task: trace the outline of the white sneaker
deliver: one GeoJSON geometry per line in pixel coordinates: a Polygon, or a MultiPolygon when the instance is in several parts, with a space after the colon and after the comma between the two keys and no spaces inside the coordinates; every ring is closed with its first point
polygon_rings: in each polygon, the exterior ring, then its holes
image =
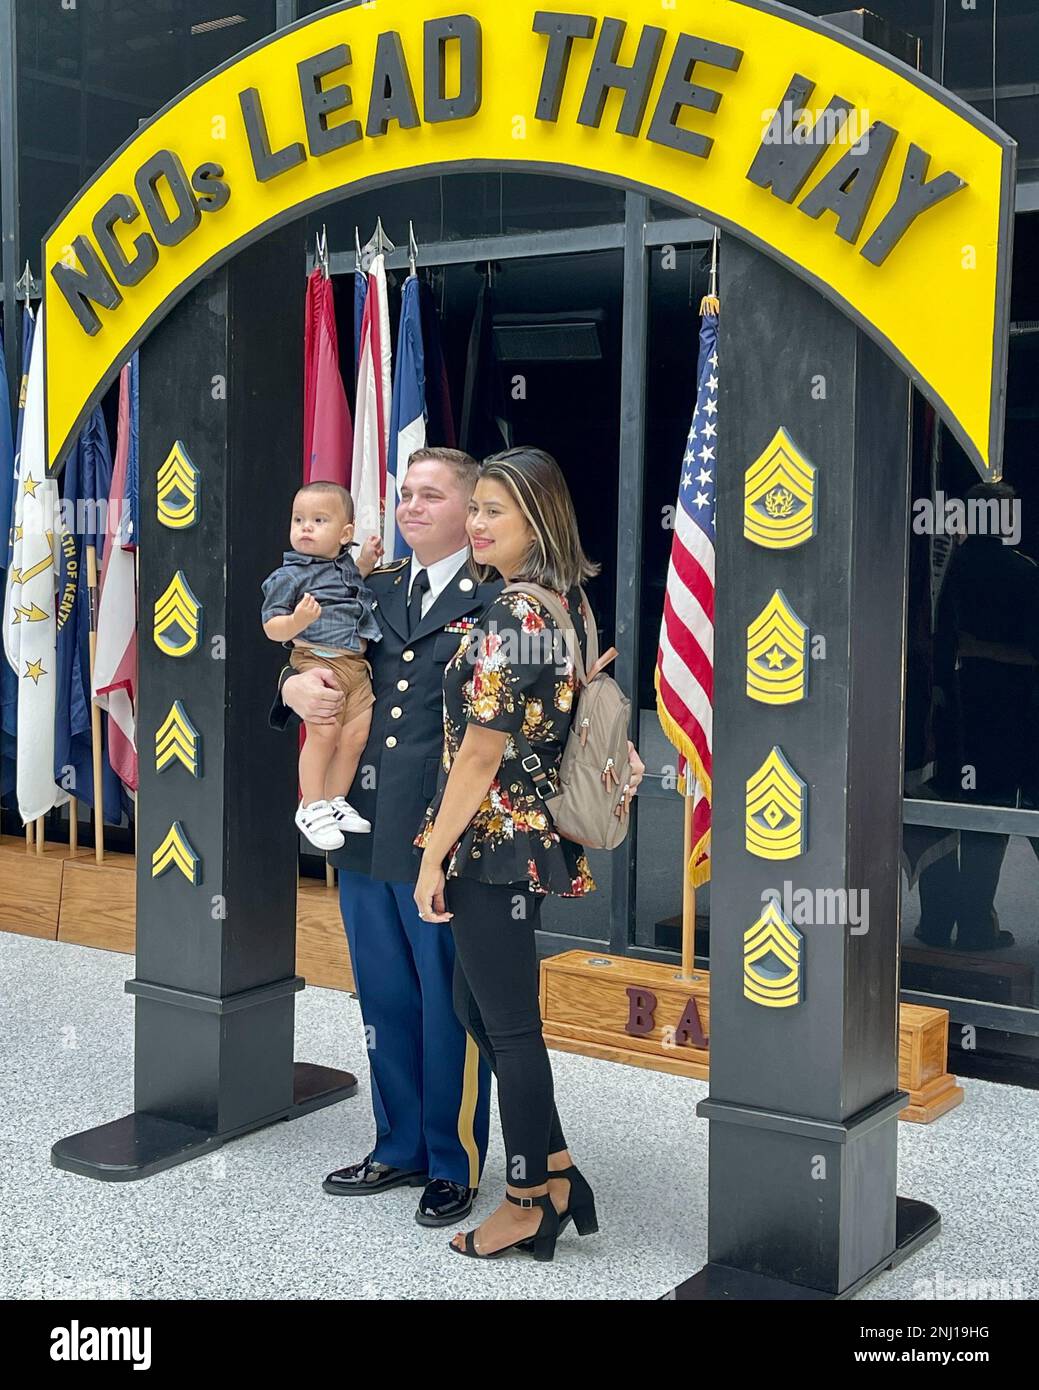
{"type": "Polygon", "coordinates": [[[341,848],[345,843],[345,838],[338,826],[338,821],[328,800],[320,800],[305,806],[301,803],[295,816],[296,825],[313,846],[322,851],[329,851],[341,848]]]}
{"type": "Polygon", "coordinates": [[[341,831],[346,834],[371,833],[372,825],[356,811],[342,795],[331,799],[330,804],[336,823],[341,831]]]}

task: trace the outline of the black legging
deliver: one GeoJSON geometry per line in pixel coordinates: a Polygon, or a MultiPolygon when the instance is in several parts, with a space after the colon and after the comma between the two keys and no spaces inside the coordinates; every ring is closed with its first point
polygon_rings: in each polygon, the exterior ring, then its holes
{"type": "Polygon", "coordinates": [[[451,878],[446,885],[446,898],[456,949],[453,1002],[457,1014],[497,1077],[499,1107],[507,1158],[507,1183],[518,1188],[543,1186],[547,1181],[547,1156],[567,1148],[555,1105],[552,1070],[540,1019],[536,935],[542,898],[519,885],[491,885],[463,878],[451,878]]]}

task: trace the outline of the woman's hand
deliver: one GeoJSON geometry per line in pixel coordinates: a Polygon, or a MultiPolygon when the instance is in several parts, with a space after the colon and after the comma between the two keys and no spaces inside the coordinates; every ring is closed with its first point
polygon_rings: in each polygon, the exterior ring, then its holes
{"type": "Polygon", "coordinates": [[[447,912],[444,896],[445,882],[445,875],[442,863],[437,862],[426,850],[422,857],[419,875],[414,892],[414,897],[421,920],[431,922],[450,922],[453,914],[447,912]]]}
{"type": "Polygon", "coordinates": [[[337,722],[337,714],[345,699],[331,672],[317,669],[286,678],[281,690],[282,701],[306,723],[314,725],[330,725],[337,722]]]}
{"type": "Polygon", "coordinates": [[[630,813],[631,803],[645,775],[646,768],[633,743],[629,740],[628,747],[629,753],[630,773],[629,782],[625,785],[623,798],[617,808],[616,814],[618,818],[622,818],[630,813]]]}

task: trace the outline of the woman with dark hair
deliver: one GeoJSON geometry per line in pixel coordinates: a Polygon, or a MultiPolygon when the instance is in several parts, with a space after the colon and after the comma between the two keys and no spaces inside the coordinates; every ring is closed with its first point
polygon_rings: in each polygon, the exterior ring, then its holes
{"type": "MultiPolygon", "coordinates": [[[[539,1011],[536,935],[543,896],[581,897],[595,889],[582,847],[560,838],[527,766],[538,758],[554,791],[579,686],[565,636],[535,593],[505,592],[493,602],[446,669],[444,684],[445,743],[440,786],[416,842],[424,851],[414,898],[423,921],[451,921],[456,948],[455,1007],[496,1074],[508,1176],[506,1200],[477,1230],[452,1240],[453,1250],[484,1259],[517,1247],[544,1261],[553,1257],[557,1234],[571,1219],[581,1234],[598,1230],[592,1190],[572,1162],[555,1106],[552,1073],[539,1011]]],[[[499,574],[507,585],[528,583],[555,593],[572,616],[583,651],[587,623],[579,587],[599,570],[583,552],[571,496],[558,463],[543,451],[518,447],[489,459],[481,466],[467,525],[475,574],[484,581],[499,574]]],[[[633,778],[617,814],[626,815],[644,768],[632,749],[633,778]]]]}

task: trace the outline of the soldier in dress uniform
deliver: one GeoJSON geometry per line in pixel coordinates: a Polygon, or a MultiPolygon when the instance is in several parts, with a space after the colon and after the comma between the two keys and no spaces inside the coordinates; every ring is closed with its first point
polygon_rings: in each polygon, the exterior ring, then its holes
{"type": "MultiPolygon", "coordinates": [[[[487,1151],[490,1071],[452,1009],[454,950],[450,924],[420,922],[413,895],[421,857],[411,843],[436,790],[443,745],[442,683],[445,666],[500,589],[501,583],[478,584],[469,574],[466,520],[477,473],[477,462],[457,450],[427,449],[413,455],[404,481],[397,523],[414,555],[376,570],[369,579],[384,640],[369,649],[376,699],[371,732],[350,801],[372,825],[371,835],[352,835],[328,860],[339,869],[340,899],[360,1005],[368,1037],[377,1141],[369,1156],[327,1176],[323,1190],[336,1195],[372,1195],[403,1185],[424,1187],[415,1218],[428,1227],[452,1224],[471,1210],[487,1151]]],[[[270,720],[276,727],[333,717],[340,694],[327,686],[321,671],[297,675],[285,668],[270,720]]]]}

